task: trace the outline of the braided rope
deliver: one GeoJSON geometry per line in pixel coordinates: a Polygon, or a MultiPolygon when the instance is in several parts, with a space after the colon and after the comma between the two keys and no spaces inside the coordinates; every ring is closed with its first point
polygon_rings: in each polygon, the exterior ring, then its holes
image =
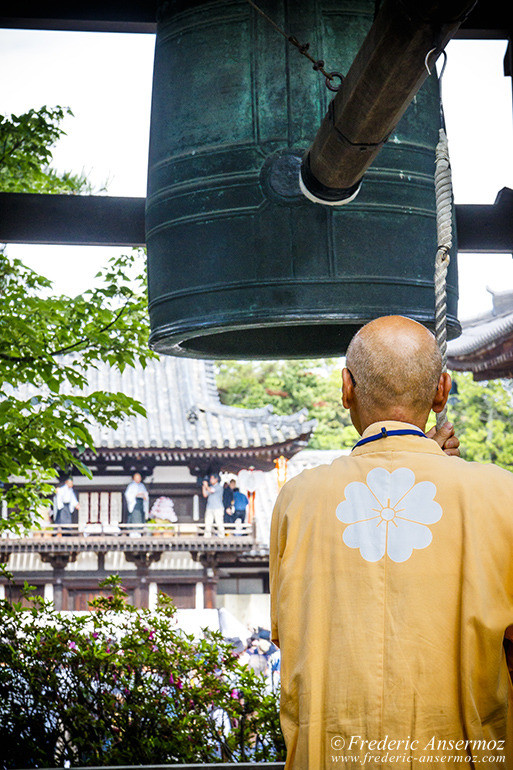
{"type": "MultiPolygon", "coordinates": [[[[435,261],[434,283],[435,287],[435,335],[442,357],[442,371],[447,372],[447,332],[446,328],[447,302],[446,282],[452,244],[452,180],[447,138],[444,129],[439,129],[439,141],[435,153],[435,183],[437,234],[437,251],[435,261]]],[[[436,425],[439,430],[447,419],[447,407],[437,415],[436,425]]]]}

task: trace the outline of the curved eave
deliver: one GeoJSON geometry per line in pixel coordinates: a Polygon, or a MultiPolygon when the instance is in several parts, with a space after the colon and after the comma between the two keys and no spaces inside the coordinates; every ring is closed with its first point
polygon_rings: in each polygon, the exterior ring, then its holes
{"type": "Polygon", "coordinates": [[[464,326],[461,337],[449,342],[447,348],[449,360],[457,360],[466,357],[480,356],[494,350],[511,339],[513,344],[513,313],[499,317],[495,317],[475,326],[464,326]]]}
{"type": "Polygon", "coordinates": [[[230,471],[252,466],[261,470],[271,470],[274,466],[274,460],[282,455],[289,459],[307,445],[312,430],[308,431],[289,440],[265,446],[247,447],[172,448],[166,447],[96,447],[96,453],[88,449],[79,457],[85,464],[94,465],[100,463],[108,465],[116,465],[121,464],[128,459],[136,462],[150,459],[158,465],[187,465],[203,460],[215,460],[220,464],[222,469],[230,471]]]}

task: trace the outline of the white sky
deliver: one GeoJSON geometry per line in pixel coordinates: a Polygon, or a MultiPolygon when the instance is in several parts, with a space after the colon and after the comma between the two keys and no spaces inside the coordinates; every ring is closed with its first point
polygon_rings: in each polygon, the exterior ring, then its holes
{"type": "MultiPolygon", "coordinates": [[[[109,195],[145,196],[154,40],[154,35],[69,32],[2,29],[0,33],[0,70],[4,75],[0,89],[0,113],[21,113],[32,107],[63,105],[71,107],[75,116],[62,123],[67,133],[55,149],[53,165],[61,170],[85,171],[95,187],[100,187],[106,182],[109,195]]],[[[448,47],[448,62],[443,81],[443,93],[453,171],[456,203],[493,203],[497,193],[504,186],[513,187],[512,79],[503,76],[503,61],[507,41],[452,41],[448,47]]],[[[57,290],[72,294],[82,291],[90,285],[94,275],[113,249],[85,247],[9,245],[9,252],[55,281],[57,290]]],[[[459,317],[465,319],[492,307],[487,287],[498,290],[513,289],[513,261],[510,255],[479,255],[461,254],[459,259],[460,287],[459,317]]]]}

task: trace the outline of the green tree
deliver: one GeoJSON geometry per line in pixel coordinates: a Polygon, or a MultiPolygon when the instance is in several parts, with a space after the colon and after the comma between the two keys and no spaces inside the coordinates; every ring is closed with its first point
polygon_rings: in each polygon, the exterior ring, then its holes
{"type": "Polygon", "coordinates": [[[19,603],[0,602],[0,763],[2,767],[62,767],[66,761],[72,765],[151,765],[172,763],[252,760],[261,761],[283,758],[284,744],[279,725],[277,693],[268,690],[265,679],[239,663],[230,644],[217,632],[205,631],[200,640],[177,629],[174,606],[168,598],[160,594],[157,611],[137,610],[128,603],[117,575],[100,584],[109,594],[90,603],[96,611],[86,615],[60,614],[38,596],[30,601],[28,610],[19,603]]]}
{"type": "Polygon", "coordinates": [[[145,412],[140,403],[120,393],[93,392],[86,395],[80,392],[87,385],[86,368],[104,361],[121,370],[137,361],[144,363],[151,354],[147,347],[148,328],[146,302],[142,277],[137,278],[139,254],[113,258],[101,275],[100,285],[74,298],[41,293],[52,288],[49,281],[3,253],[0,258],[0,500],[5,500],[11,511],[9,520],[0,519],[0,527],[18,528],[33,523],[33,511],[52,495],[55,469],[68,470],[73,466],[86,475],[91,475],[79,457],[85,448],[94,448],[90,429],[95,423],[115,427],[126,416],[145,412]]]}
{"type": "Polygon", "coordinates": [[[448,418],[454,422],[456,431],[461,443],[461,456],[468,460],[482,462],[493,462],[509,470],[513,470],[513,405],[511,381],[498,380],[485,382],[475,382],[469,373],[452,373],[458,392],[450,399],[448,418]]]}
{"type": "MultiPolygon", "coordinates": [[[[217,381],[223,403],[249,408],[258,408],[270,403],[278,414],[288,414],[303,408],[307,408],[309,418],[317,418],[318,424],[309,443],[309,447],[321,449],[352,447],[358,438],[346,410],[342,406],[340,398],[340,373],[343,363],[338,359],[321,360],[261,362],[221,362],[217,369],[217,381]]],[[[470,373],[452,373],[453,379],[458,389],[457,395],[450,397],[449,418],[454,424],[461,443],[461,454],[465,459],[483,462],[493,462],[513,471],[513,433],[512,429],[513,384],[509,381],[474,382],[470,373]]],[[[435,415],[431,412],[426,429],[435,425],[435,415]]]]}
{"type": "Polygon", "coordinates": [[[60,125],[64,117],[72,114],[71,109],[59,107],[51,108],[44,106],[38,110],[32,109],[21,115],[0,116],[0,192],[61,193],[91,193],[91,187],[85,175],[66,172],[58,172],[50,167],[52,156],[52,148],[64,132],[60,125]]]}
{"type": "MultiPolygon", "coordinates": [[[[56,468],[66,471],[73,466],[85,474],[91,475],[79,457],[85,448],[92,448],[91,426],[95,424],[114,426],[128,415],[144,411],[140,404],[121,393],[112,394],[99,391],[85,395],[82,391],[87,384],[85,370],[103,360],[120,370],[139,361],[143,364],[151,353],[147,347],[148,329],[143,252],[112,258],[97,277],[98,285],[73,298],[52,293],[51,282],[8,255],[4,248],[0,253],[0,503],[5,501],[10,510],[10,519],[0,519],[0,528],[18,529],[31,524],[38,506],[51,498],[56,468]]],[[[0,125],[0,185],[3,190],[30,192],[83,192],[88,190],[86,181],[71,174],[60,174],[50,169],[51,147],[63,132],[58,125],[68,110],[45,108],[4,119],[0,125]]]]}
{"type": "Polygon", "coordinates": [[[339,359],[321,359],[316,360],[249,362],[238,362],[230,361],[220,362],[217,368],[217,382],[223,403],[249,408],[257,408],[270,403],[277,414],[284,415],[303,409],[307,409],[309,419],[317,419],[317,425],[308,446],[315,449],[335,449],[353,446],[358,437],[351,423],[349,415],[341,403],[341,363],[339,359]]]}

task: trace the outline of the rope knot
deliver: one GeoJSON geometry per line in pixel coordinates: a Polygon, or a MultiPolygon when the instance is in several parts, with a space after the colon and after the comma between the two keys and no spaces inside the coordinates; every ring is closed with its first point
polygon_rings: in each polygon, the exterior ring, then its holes
{"type": "Polygon", "coordinates": [[[439,262],[449,264],[450,262],[450,246],[446,245],[442,245],[437,247],[437,258],[439,262]]]}

